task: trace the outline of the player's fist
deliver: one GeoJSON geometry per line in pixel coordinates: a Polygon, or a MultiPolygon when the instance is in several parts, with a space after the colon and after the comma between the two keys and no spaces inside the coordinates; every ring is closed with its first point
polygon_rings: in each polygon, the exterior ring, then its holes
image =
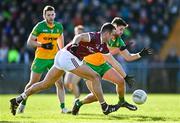
{"type": "Polygon", "coordinates": [[[144,48],[140,51],[139,55],[142,57],[147,56],[152,54],[153,50],[150,48],[144,48]]]}
{"type": "Polygon", "coordinates": [[[50,41],[50,43],[46,43],[41,45],[42,48],[52,50],[53,49],[53,45],[50,41]]]}
{"type": "Polygon", "coordinates": [[[76,52],[78,47],[78,44],[72,44],[71,49],[72,52],[76,52]]]}

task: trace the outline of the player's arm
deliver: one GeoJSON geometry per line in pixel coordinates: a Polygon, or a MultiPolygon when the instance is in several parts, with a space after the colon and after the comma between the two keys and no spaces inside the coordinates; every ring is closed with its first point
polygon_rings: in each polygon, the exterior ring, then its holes
{"type": "Polygon", "coordinates": [[[141,58],[145,56],[151,55],[152,53],[152,49],[148,48],[143,48],[139,53],[135,53],[135,54],[130,53],[127,49],[122,50],[121,49],[119,53],[125,58],[125,60],[129,61],[133,61],[141,58]]]}
{"type": "Polygon", "coordinates": [[[119,62],[109,53],[105,55],[103,55],[107,62],[109,62],[118,73],[120,73],[120,74],[125,80],[125,81],[129,87],[130,88],[132,88],[135,82],[134,76],[127,75],[119,62]]]}
{"type": "Polygon", "coordinates": [[[45,49],[47,49],[52,50],[53,48],[53,44],[51,43],[45,43],[43,44],[37,41],[37,37],[31,34],[30,35],[28,38],[27,45],[34,48],[41,47],[45,49]]]}
{"type": "Polygon", "coordinates": [[[39,22],[33,29],[29,36],[27,41],[27,45],[34,48],[40,47],[43,45],[41,43],[37,41],[37,38],[40,33],[39,24],[39,22]]]}
{"type": "Polygon", "coordinates": [[[62,32],[61,36],[59,36],[57,40],[58,46],[61,50],[64,46],[64,36],[62,32]]]}
{"type": "Polygon", "coordinates": [[[110,51],[111,54],[114,55],[119,54],[119,48],[116,48],[108,47],[110,51]]]}
{"type": "Polygon", "coordinates": [[[41,43],[37,41],[37,37],[31,34],[30,34],[28,38],[27,45],[34,48],[39,47],[43,46],[42,45],[41,43]]]}
{"type": "Polygon", "coordinates": [[[72,41],[72,44],[79,44],[80,41],[85,42],[90,42],[90,38],[89,33],[80,33],[82,34],[75,35],[72,41]]]}
{"type": "Polygon", "coordinates": [[[141,55],[140,57],[139,53],[134,54],[130,53],[127,49],[122,50],[124,51],[119,50],[119,54],[122,55],[123,58],[127,61],[133,61],[141,58],[141,55]]]}

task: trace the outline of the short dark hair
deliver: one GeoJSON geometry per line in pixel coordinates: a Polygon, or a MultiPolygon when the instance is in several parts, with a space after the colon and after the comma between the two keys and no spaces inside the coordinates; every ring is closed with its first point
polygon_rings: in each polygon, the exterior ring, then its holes
{"type": "Polygon", "coordinates": [[[111,33],[112,31],[116,29],[111,23],[107,23],[103,24],[100,31],[102,32],[106,32],[106,31],[111,33]]]}
{"type": "Polygon", "coordinates": [[[43,15],[47,14],[46,13],[46,11],[55,11],[54,7],[49,5],[48,5],[44,7],[43,11],[43,15]]]}
{"type": "Polygon", "coordinates": [[[110,23],[115,24],[118,26],[123,26],[127,27],[128,25],[123,19],[119,17],[115,17],[112,21],[112,22],[110,23]]]}

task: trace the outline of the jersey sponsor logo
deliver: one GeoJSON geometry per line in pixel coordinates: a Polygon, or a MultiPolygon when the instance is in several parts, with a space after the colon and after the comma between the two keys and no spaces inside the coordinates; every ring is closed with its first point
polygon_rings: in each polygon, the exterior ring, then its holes
{"type": "Polygon", "coordinates": [[[103,49],[101,46],[101,45],[96,44],[96,49],[98,49],[101,53],[103,49]]]}
{"type": "Polygon", "coordinates": [[[119,42],[118,43],[117,41],[116,46],[119,46],[119,42]]]}
{"type": "Polygon", "coordinates": [[[58,28],[57,31],[58,34],[60,32],[58,28]]]}
{"type": "Polygon", "coordinates": [[[101,47],[101,45],[96,44],[95,48],[90,46],[86,46],[86,48],[90,51],[88,52],[95,53],[96,53],[96,51],[102,52],[103,51],[103,47],[101,47]]]}
{"type": "Polygon", "coordinates": [[[48,32],[48,30],[46,29],[41,30],[44,32],[48,32]]]}
{"type": "Polygon", "coordinates": [[[95,53],[94,50],[96,50],[92,47],[86,46],[86,48],[90,51],[88,52],[95,53]]]}

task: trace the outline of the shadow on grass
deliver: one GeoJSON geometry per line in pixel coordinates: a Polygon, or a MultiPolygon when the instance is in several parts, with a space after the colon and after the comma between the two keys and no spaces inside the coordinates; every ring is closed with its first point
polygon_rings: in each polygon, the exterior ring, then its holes
{"type": "Polygon", "coordinates": [[[113,115],[113,114],[105,116],[106,115],[100,114],[79,114],[77,118],[78,119],[88,119],[103,120],[101,119],[106,120],[125,120],[140,121],[138,122],[143,121],[179,121],[180,119],[180,118],[163,117],[155,116],[142,115],[118,115],[120,114],[116,115],[113,115]]]}

